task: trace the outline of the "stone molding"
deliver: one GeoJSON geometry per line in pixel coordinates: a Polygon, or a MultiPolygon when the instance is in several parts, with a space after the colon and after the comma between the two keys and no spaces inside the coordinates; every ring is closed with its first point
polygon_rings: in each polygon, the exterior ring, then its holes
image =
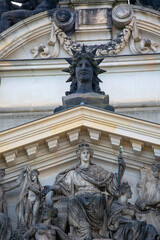
{"type": "MultiPolygon", "coordinates": [[[[9,77],[26,76],[26,72],[28,76],[33,76],[33,72],[30,70],[34,70],[34,76],[46,76],[45,72],[38,70],[46,70],[51,71],[48,73],[52,73],[54,69],[55,73],[56,74],[61,76],[67,74],[62,72],[63,69],[68,67],[68,65],[65,60],[59,59],[47,59],[43,60],[23,60],[25,61],[18,60],[12,61],[8,60],[0,61],[1,77],[9,77]],[[20,71],[16,72],[17,68],[22,71],[20,71]]],[[[145,54],[147,55],[139,55],[138,57],[133,55],[115,56],[114,57],[110,56],[108,62],[108,58],[105,58],[101,64],[101,68],[107,69],[111,73],[132,72],[142,71],[145,72],[151,71],[155,71],[155,64],[157,70],[160,70],[160,58],[159,54],[154,55],[150,54],[145,54]]]]}
{"type": "Polygon", "coordinates": [[[59,136],[51,138],[45,140],[48,146],[49,150],[51,153],[57,150],[59,140],[59,136]]]}
{"type": "Polygon", "coordinates": [[[134,168],[140,168],[144,163],[149,165],[159,158],[160,140],[160,125],[158,124],[145,121],[105,111],[86,106],[79,106],[72,109],[49,116],[2,132],[0,134],[0,153],[4,158],[6,164],[8,173],[8,179],[15,177],[20,169],[29,164],[31,166],[36,164],[39,170],[41,170],[55,166],[74,159],[76,159],[75,151],[77,147],[77,143],[84,138],[84,130],[89,142],[91,142],[96,150],[94,157],[103,160],[108,159],[112,162],[115,162],[114,152],[117,153],[118,146],[122,143],[124,147],[124,142],[128,141],[128,146],[130,142],[135,143],[141,143],[144,147],[141,153],[139,144],[139,148],[132,144],[133,148],[133,150],[127,148],[126,149],[126,154],[124,153],[126,160],[128,166],[132,166],[134,168]],[[17,156],[24,154],[20,157],[17,157],[15,162],[15,155],[8,159],[6,156],[11,156],[12,151],[16,151],[17,156]],[[150,148],[150,155],[146,157],[143,153],[150,148]],[[135,153],[139,152],[139,156],[135,163],[135,156],[133,153],[134,149],[135,153]],[[63,142],[66,142],[63,149],[62,147],[63,142]],[[113,140],[110,143],[109,139],[113,140]],[[56,159],[54,156],[56,153],[56,159]]]}
{"type": "Polygon", "coordinates": [[[17,151],[10,151],[12,152],[7,152],[3,154],[3,156],[5,159],[7,166],[7,167],[11,167],[15,165],[16,165],[17,151]]]}
{"type": "Polygon", "coordinates": [[[152,145],[152,147],[154,152],[155,158],[156,160],[160,160],[160,145],[159,147],[157,146],[152,145]]]}
{"type": "Polygon", "coordinates": [[[25,149],[27,153],[29,160],[35,159],[37,155],[38,149],[38,144],[33,144],[25,146],[25,149]]]}
{"type": "Polygon", "coordinates": [[[1,57],[0,58],[3,59],[16,50],[20,47],[36,38],[37,38],[46,34],[50,32],[50,28],[51,22],[48,16],[48,12],[46,11],[47,12],[40,13],[28,18],[21,21],[11,27],[5,31],[1,33],[0,46],[0,53],[1,57]]]}
{"type": "Polygon", "coordinates": [[[110,134],[109,133],[109,137],[111,142],[112,147],[116,149],[119,149],[120,146],[122,141],[122,137],[110,134]]]}
{"type": "Polygon", "coordinates": [[[85,106],[79,106],[72,109],[65,111],[37,120],[33,122],[29,123],[4,131],[0,133],[0,151],[4,152],[12,150],[15,148],[23,146],[42,139],[48,138],[54,135],[57,135],[66,131],[71,131],[76,128],[83,126],[106,132],[110,134],[115,134],[119,135],[123,137],[127,137],[147,142],[151,144],[159,145],[160,143],[159,132],[160,134],[160,125],[155,123],[148,122],[143,120],[136,119],[118,114],[96,109],[91,107],[85,106]]]}
{"type": "Polygon", "coordinates": [[[80,133],[80,129],[78,129],[71,131],[67,132],[67,135],[71,144],[72,145],[77,144],[79,139],[80,133]]]}
{"type": "MultiPolygon", "coordinates": [[[[154,38],[158,40],[157,36],[159,35],[160,31],[159,12],[148,9],[141,7],[134,5],[133,7],[131,4],[131,10],[133,10],[135,14],[131,14],[133,17],[131,22],[122,29],[120,36],[118,31],[113,28],[114,33],[118,32],[118,35],[111,42],[117,45],[113,48],[108,46],[108,42],[105,43],[107,50],[100,48],[97,52],[98,56],[114,54],[119,54],[127,45],[133,54],[140,53],[148,53],[155,52],[159,49],[158,42],[160,41],[155,41],[154,38]],[[143,36],[143,32],[149,34],[149,39],[145,39],[143,36]],[[122,40],[119,42],[120,38],[122,40]]],[[[61,29],[57,27],[53,20],[52,21],[47,12],[43,12],[28,18],[16,24],[5,31],[1,33],[0,50],[0,59],[6,59],[8,55],[9,55],[19,48],[37,38],[37,39],[44,35],[51,34],[51,38],[47,40],[49,41],[54,38],[53,33],[55,30],[56,37],[57,39],[54,45],[64,48],[65,52],[69,57],[71,54],[71,48],[79,50],[78,46],[82,44],[71,39],[67,37],[67,36],[61,29]]],[[[41,43],[37,42],[37,45],[34,50],[34,55],[40,54],[42,58],[54,57],[59,55],[59,51],[54,50],[51,54],[48,51],[51,46],[46,43],[41,43]],[[39,47],[44,48],[43,54],[39,52],[39,47]]]]}

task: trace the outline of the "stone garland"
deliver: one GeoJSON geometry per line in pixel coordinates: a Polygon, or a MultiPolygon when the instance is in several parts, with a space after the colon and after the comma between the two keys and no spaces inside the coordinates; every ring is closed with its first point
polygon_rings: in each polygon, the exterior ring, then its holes
{"type": "MultiPolygon", "coordinates": [[[[139,54],[137,53],[144,54],[148,53],[151,51],[156,52],[159,45],[159,44],[149,39],[143,39],[139,29],[138,28],[136,19],[133,15],[131,22],[123,28],[123,30],[119,33],[117,35],[115,39],[108,42],[109,43],[99,45],[95,45],[85,46],[87,50],[88,51],[92,51],[93,49],[97,49],[96,55],[98,56],[113,55],[119,54],[129,42],[131,52],[134,54],[139,54]]],[[[47,43],[43,43],[39,44],[31,50],[33,54],[34,59],[40,55],[40,57],[44,59],[49,58],[55,58],[59,56],[60,50],[61,45],[65,51],[71,56],[73,56],[71,49],[76,50],[74,51],[80,52],[82,48],[83,45],[76,42],[77,41],[72,41],[72,39],[55,24],[54,20],[52,20],[51,23],[51,33],[49,41],[47,43]]]]}

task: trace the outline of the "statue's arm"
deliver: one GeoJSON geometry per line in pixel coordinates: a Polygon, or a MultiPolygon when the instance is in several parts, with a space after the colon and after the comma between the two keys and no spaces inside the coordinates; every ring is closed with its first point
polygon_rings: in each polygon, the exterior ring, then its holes
{"type": "Polygon", "coordinates": [[[49,185],[45,185],[42,190],[41,193],[44,195],[48,194],[51,190],[52,191],[55,193],[59,193],[60,194],[61,193],[61,189],[60,186],[56,185],[51,186],[49,185]]]}
{"type": "Polygon", "coordinates": [[[22,170],[18,178],[13,182],[9,183],[5,183],[4,186],[4,191],[6,192],[14,189],[18,187],[19,187],[22,182],[24,178],[25,172],[26,174],[26,169],[25,169],[23,170],[22,170]]]}
{"type": "Polygon", "coordinates": [[[123,158],[118,158],[118,162],[120,169],[120,181],[121,183],[121,179],[122,179],[126,168],[126,164],[123,158]]]}
{"type": "Polygon", "coordinates": [[[29,240],[30,238],[34,236],[37,230],[35,227],[31,227],[30,230],[27,231],[23,236],[23,240],[29,240]]]}
{"type": "Polygon", "coordinates": [[[146,201],[144,200],[137,203],[135,204],[142,210],[147,209],[147,206],[149,210],[150,207],[154,207],[159,204],[160,204],[160,199],[156,197],[157,198],[153,198],[149,201],[146,201]]]}
{"type": "Polygon", "coordinates": [[[45,196],[48,192],[53,191],[53,194],[63,195],[67,196],[67,192],[71,192],[72,186],[72,181],[74,177],[72,176],[74,176],[74,172],[73,171],[69,171],[63,179],[64,180],[62,180],[57,183],[57,182],[51,186],[47,185],[43,187],[42,194],[45,194],[45,196]]]}
{"type": "Polygon", "coordinates": [[[60,229],[57,228],[56,230],[59,236],[62,240],[71,240],[71,238],[65,233],[60,229]]]}

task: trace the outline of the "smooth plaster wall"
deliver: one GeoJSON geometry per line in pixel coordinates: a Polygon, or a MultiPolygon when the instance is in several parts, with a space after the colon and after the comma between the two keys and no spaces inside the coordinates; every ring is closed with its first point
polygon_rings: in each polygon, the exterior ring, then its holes
{"type": "MultiPolygon", "coordinates": [[[[15,108],[20,108],[25,110],[25,108],[39,108],[37,107],[46,108],[53,105],[53,108],[62,104],[62,96],[65,96],[65,91],[69,90],[70,83],[65,83],[68,78],[68,75],[61,75],[53,76],[47,73],[45,77],[43,76],[27,76],[1,77],[0,94],[0,109],[15,108]]],[[[110,98],[110,103],[114,105],[124,103],[128,104],[139,103],[156,102],[160,102],[160,88],[159,77],[160,71],[135,72],[131,72],[111,73],[109,72],[100,76],[103,82],[100,85],[102,90],[109,94],[110,98]]]]}

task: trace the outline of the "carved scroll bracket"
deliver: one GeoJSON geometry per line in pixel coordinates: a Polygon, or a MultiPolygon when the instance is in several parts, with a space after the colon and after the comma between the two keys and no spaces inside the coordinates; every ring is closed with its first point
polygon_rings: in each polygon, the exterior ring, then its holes
{"type": "MultiPolygon", "coordinates": [[[[93,51],[93,49],[97,49],[96,54],[97,56],[112,55],[118,55],[128,44],[132,54],[144,54],[152,52],[156,52],[159,44],[151,39],[145,39],[142,34],[140,30],[138,25],[138,21],[135,16],[131,5],[125,4],[119,4],[113,9],[112,16],[113,24],[118,28],[122,30],[114,39],[104,44],[97,45],[93,45],[85,46],[88,51],[93,51]]],[[[34,58],[38,57],[40,55],[41,58],[45,58],[58,57],[60,52],[60,46],[71,56],[73,55],[71,49],[73,49],[76,51],[81,51],[83,44],[77,43],[79,42],[74,41],[65,33],[66,27],[61,24],[59,26],[58,14],[57,16],[54,12],[54,16],[51,20],[51,32],[49,41],[46,43],[41,43],[39,44],[31,50],[34,58]]],[[[71,14],[66,21],[71,21],[71,25],[73,24],[73,15],[71,14]]],[[[64,12],[70,11],[64,8],[64,12]]],[[[60,19],[61,22],[63,19],[60,19]]]]}

